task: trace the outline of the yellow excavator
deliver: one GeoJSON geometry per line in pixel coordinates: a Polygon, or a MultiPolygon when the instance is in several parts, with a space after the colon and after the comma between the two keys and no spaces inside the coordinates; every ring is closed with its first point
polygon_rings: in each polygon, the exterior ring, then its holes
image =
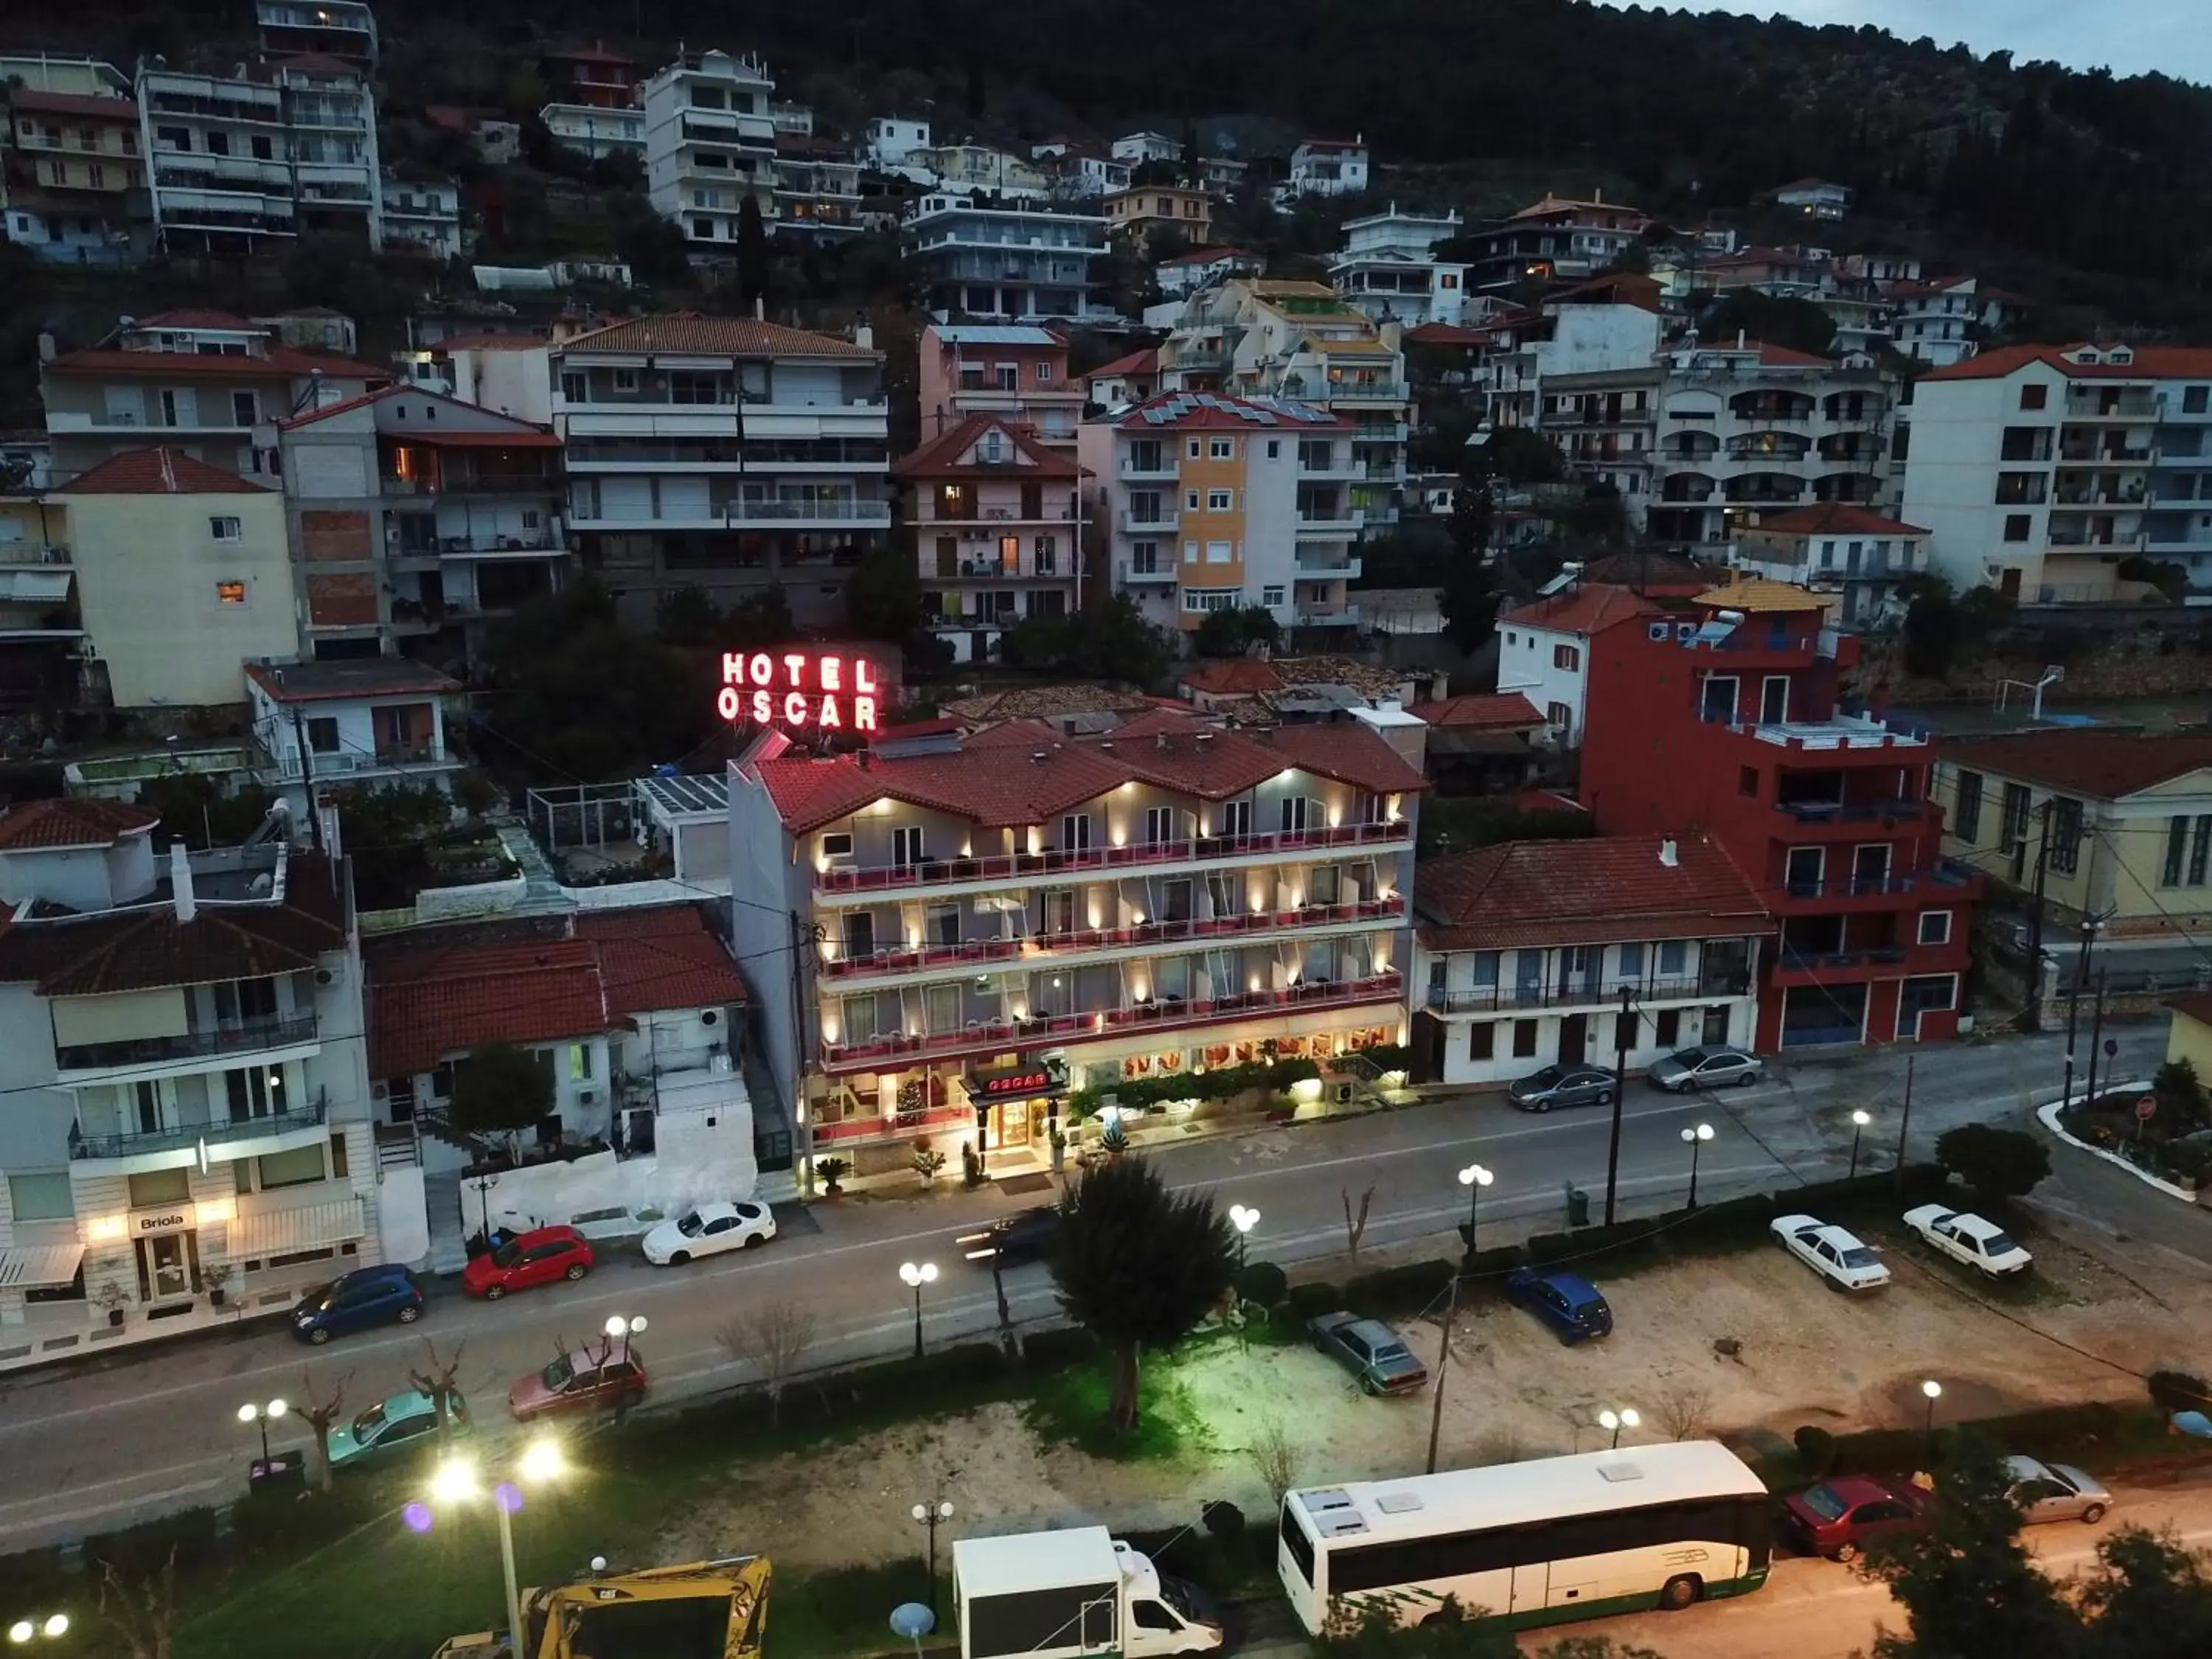
{"type": "Polygon", "coordinates": [[[522,1600],[525,1639],[518,1650],[495,1631],[454,1637],[440,1647],[433,1659],[760,1659],[772,1569],[766,1556],[743,1556],[685,1565],[591,1576],[571,1583],[525,1590],[522,1600]]]}

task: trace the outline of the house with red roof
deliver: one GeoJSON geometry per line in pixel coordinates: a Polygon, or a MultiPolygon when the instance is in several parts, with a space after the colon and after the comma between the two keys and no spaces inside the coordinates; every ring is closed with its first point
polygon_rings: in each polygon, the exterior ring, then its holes
{"type": "Polygon", "coordinates": [[[1916,381],[1910,453],[1904,470],[1902,517],[1928,528],[1931,566],[1962,591],[1985,585],[2027,604],[2104,603],[2154,591],[2121,572],[2131,557],[2181,566],[2192,586],[2212,586],[2212,532],[2197,460],[2212,432],[2212,349],[2106,343],[1998,346],[1929,372],[1916,381]]]}
{"type": "Polygon", "coordinates": [[[1024,620],[1070,617],[1080,605],[1079,467],[1070,454],[1048,447],[1030,427],[1001,415],[969,416],[894,463],[891,474],[908,494],[906,519],[921,583],[924,615],[931,629],[951,647],[956,662],[993,660],[1005,632],[1024,620]]]}
{"type": "MultiPolygon", "coordinates": [[[[1416,896],[1412,969],[1416,1073],[1426,1080],[1462,1085],[1504,1084],[1545,1069],[1610,1073],[1620,1059],[1637,1071],[1685,1045],[1753,1042],[1759,970],[1772,924],[1759,893],[1719,843],[1701,836],[1642,834],[1500,844],[1425,861],[1416,896]]],[[[1591,1084],[1611,1103],[1609,1076],[1591,1084]]]]}
{"type": "Polygon", "coordinates": [[[1623,251],[1644,234],[1651,223],[1649,215],[1625,204],[1605,202],[1600,191],[1589,201],[1549,194],[1509,216],[1478,228],[1471,235],[1473,253],[1468,280],[1474,291],[1504,295],[1529,280],[1571,281],[1590,276],[1614,264],[1623,251]]]}
{"type": "Polygon", "coordinates": [[[1087,408],[1098,410],[1116,409],[1149,399],[1157,394],[1161,385],[1160,352],[1158,347],[1149,347],[1115,358],[1084,377],[1087,408]]]}
{"type": "Polygon", "coordinates": [[[924,328],[919,345],[918,397],[923,439],[938,438],[969,416],[994,415],[1027,426],[1037,441],[1073,457],[1085,396],[1084,387],[1069,374],[1068,342],[1059,331],[1035,324],[964,325],[931,323],[924,328]]]}
{"type": "Polygon", "coordinates": [[[356,1264],[420,1261],[427,1244],[422,1187],[410,1133],[384,1145],[368,1087],[357,929],[345,866],[276,842],[192,853],[143,806],[64,798],[0,811],[0,1079],[8,1103],[8,1134],[0,1139],[0,1186],[12,1194],[0,1224],[0,1346],[56,1359],[161,1335],[215,1322],[222,1291],[247,1309],[281,1303],[356,1264]]]}
{"type": "Polygon", "coordinates": [[[1461,793],[1510,793],[1532,780],[1540,758],[1538,745],[1550,737],[1549,721],[1522,692],[1515,691],[1446,696],[1413,704],[1406,712],[1425,725],[1421,751],[1426,772],[1440,787],[1461,793]]]}
{"type": "Polygon", "coordinates": [[[1868,624],[1900,619],[1905,605],[1905,585],[1911,577],[1927,572],[1927,531],[1856,503],[1832,501],[1766,514],[1742,532],[1736,545],[1735,566],[1748,575],[1806,586],[1814,592],[1835,596],[1832,614],[1843,623],[1868,624]]]}
{"type": "Polygon", "coordinates": [[[253,659],[292,658],[299,650],[293,570],[285,533],[284,499],[278,489],[198,459],[179,447],[125,449],[71,477],[51,496],[66,517],[70,569],[33,572],[56,582],[72,574],[93,690],[117,708],[220,707],[245,701],[244,665],[253,659]]]}
{"type": "Polygon", "coordinates": [[[1973,356],[1989,337],[2024,315],[2028,301],[1985,284],[1972,275],[1950,275],[1923,280],[1899,280],[1890,288],[1891,335],[1899,352],[1938,367],[1950,367],[1973,356]]]}
{"type": "Polygon", "coordinates": [[[1352,719],[1237,731],[1164,708],[1097,737],[1063,738],[1040,727],[1021,744],[939,739],[925,753],[762,756],[739,767],[730,788],[734,887],[757,902],[732,908],[732,950],[745,962],[790,947],[793,915],[809,949],[794,1006],[791,975],[758,975],[763,1053],[780,1086],[803,1093],[812,1151],[857,1158],[862,1173],[904,1164],[915,1134],[974,1146],[996,1168],[1049,1166],[1068,1091],[1242,1062],[1265,1054],[1334,1064],[1350,1051],[1399,1039],[1404,1019],[1403,941],[1421,775],[1374,731],[1352,719]]]}
{"type": "Polygon", "coordinates": [[[1575,748],[1581,744],[1586,715],[1588,659],[1594,641],[1610,629],[1661,618],[1665,613],[1656,602],[1626,587],[1600,582],[1571,582],[1559,590],[1506,611],[1498,618],[1498,691],[1522,696],[1539,713],[1547,727],[1544,741],[1562,748],[1575,748]]]}

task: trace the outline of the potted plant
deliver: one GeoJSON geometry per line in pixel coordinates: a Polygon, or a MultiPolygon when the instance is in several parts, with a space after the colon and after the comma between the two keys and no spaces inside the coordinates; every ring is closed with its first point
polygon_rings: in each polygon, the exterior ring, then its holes
{"type": "Polygon", "coordinates": [[[931,1146],[925,1141],[916,1145],[912,1155],[912,1165],[925,1188],[933,1188],[936,1178],[946,1164],[946,1157],[943,1152],[931,1146]]]}
{"type": "Polygon", "coordinates": [[[833,1197],[841,1195],[842,1189],[841,1184],[842,1179],[850,1170],[850,1162],[840,1157],[832,1156],[816,1159],[814,1164],[815,1170],[823,1181],[826,1195],[833,1197]]]}
{"type": "Polygon", "coordinates": [[[125,1322],[125,1310],[128,1298],[123,1288],[113,1279],[103,1281],[94,1297],[94,1304],[106,1313],[110,1327],[120,1327],[125,1322]]]}
{"type": "Polygon", "coordinates": [[[226,1285],[234,1275],[234,1268],[231,1264],[216,1263],[204,1267],[201,1276],[211,1306],[222,1307],[226,1300],[226,1285]]]}

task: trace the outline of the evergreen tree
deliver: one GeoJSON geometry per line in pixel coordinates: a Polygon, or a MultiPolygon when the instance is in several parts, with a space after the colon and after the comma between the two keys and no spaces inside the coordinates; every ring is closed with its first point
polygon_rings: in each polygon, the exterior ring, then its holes
{"type": "Polygon", "coordinates": [[[748,311],[767,298],[769,283],[769,258],[766,230],[757,198],[749,191],[741,201],[737,242],[737,279],[740,300],[748,311]]]}

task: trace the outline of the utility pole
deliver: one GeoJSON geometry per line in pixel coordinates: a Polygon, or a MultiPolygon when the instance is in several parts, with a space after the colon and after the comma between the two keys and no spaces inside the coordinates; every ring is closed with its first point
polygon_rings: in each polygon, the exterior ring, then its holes
{"type": "Polygon", "coordinates": [[[1436,1472],[1439,1445],[1440,1428],[1446,1370],[1448,1364],[1460,1276],[1455,1273],[1448,1285],[1447,1304],[1442,1326],[1437,1367],[1432,1383],[1432,1413],[1427,1449],[1426,1473],[1432,1474],[1436,1472]]]}
{"type": "Polygon", "coordinates": [[[2100,968],[2098,974],[2095,988],[2084,1102],[2085,1105],[2094,1103],[2096,1097],[2096,1078],[2100,1053],[2107,972],[2100,968]]]}
{"type": "Polygon", "coordinates": [[[1893,1190],[1898,1201],[1903,1202],[1905,1158],[1913,1091],[1914,1074],[1917,1055],[1908,1054],[1899,1133],[1893,1170],[1893,1190]]]}
{"type": "Polygon", "coordinates": [[[2094,917],[2085,915],[2081,924],[2082,938],[2069,998],[2062,1105],[2070,1103],[2076,1065],[2076,1036],[2079,1021],[2079,1005],[2086,981],[2088,961],[2098,923],[2094,917]]]}
{"type": "Polygon", "coordinates": [[[313,845],[318,853],[324,851],[324,841],[316,799],[310,748],[305,729],[304,712],[301,705],[295,703],[292,713],[296,749],[299,757],[307,817],[313,845]]]}
{"type": "Polygon", "coordinates": [[[793,1126],[797,1132],[796,1152],[802,1174],[803,1194],[811,1200],[815,1195],[815,1177],[811,1152],[811,1124],[806,1114],[803,1085],[805,1036],[804,998],[805,994],[802,957],[805,925],[796,909],[788,912],[789,933],[792,1050],[790,1095],[793,1126]]]}
{"type": "Polygon", "coordinates": [[[2022,1030],[2032,1033],[2041,1030],[2042,994],[2044,966],[2042,951],[2045,925],[2045,892],[2052,814],[2057,803],[2055,797],[2046,799],[2040,810],[2041,821],[2033,891],[2033,902],[2031,913],[2028,947],[2029,979],[2027,1000],[2020,1023],[2022,1030]]]}
{"type": "Polygon", "coordinates": [[[1635,1018],[1632,1009],[1632,988],[1626,984],[1620,988],[1620,1006],[1615,1029],[1616,1061],[1609,1141],[1604,1215],[1605,1224],[1609,1227],[1615,1222],[1616,1192],[1626,1090],[1626,1066],[1635,1018]]]}

